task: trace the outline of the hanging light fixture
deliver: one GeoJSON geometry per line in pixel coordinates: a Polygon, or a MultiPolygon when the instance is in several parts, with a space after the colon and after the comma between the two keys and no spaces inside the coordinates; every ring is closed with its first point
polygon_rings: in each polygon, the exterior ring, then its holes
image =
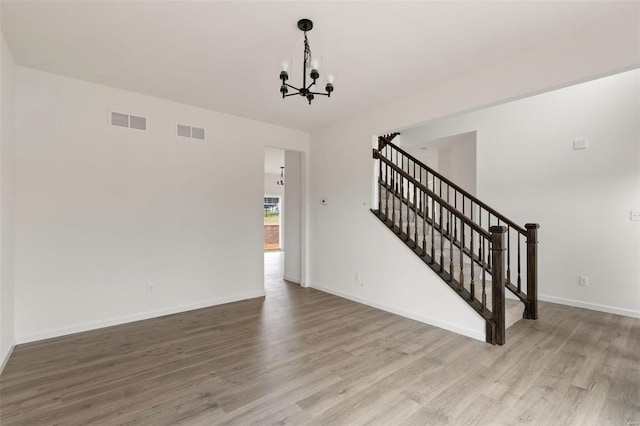
{"type": "Polygon", "coordinates": [[[303,80],[301,89],[287,83],[288,77],[288,69],[289,65],[286,61],[282,63],[282,69],[280,73],[280,79],[282,83],[280,90],[283,98],[296,95],[305,96],[310,105],[315,95],[323,95],[329,97],[334,90],[333,81],[333,75],[327,75],[327,82],[325,88],[325,93],[312,91],[311,88],[315,85],[319,75],[319,61],[313,60],[307,36],[307,32],[313,28],[313,22],[308,19],[300,19],[297,24],[299,29],[304,32],[304,49],[303,72],[303,80]],[[307,69],[309,69],[309,77],[312,81],[307,87],[307,69]],[[294,93],[289,93],[289,88],[293,89],[294,93]]]}
{"type": "Polygon", "coordinates": [[[276,185],[280,185],[284,186],[284,166],[282,166],[281,169],[280,179],[276,182],[278,184],[276,185]]]}

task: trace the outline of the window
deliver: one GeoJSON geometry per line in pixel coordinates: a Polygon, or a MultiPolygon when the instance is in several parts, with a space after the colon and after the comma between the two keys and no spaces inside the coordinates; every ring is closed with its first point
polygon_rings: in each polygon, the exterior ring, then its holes
{"type": "Polygon", "coordinates": [[[277,207],[279,204],[279,198],[275,197],[264,197],[264,207],[265,209],[277,207]]]}

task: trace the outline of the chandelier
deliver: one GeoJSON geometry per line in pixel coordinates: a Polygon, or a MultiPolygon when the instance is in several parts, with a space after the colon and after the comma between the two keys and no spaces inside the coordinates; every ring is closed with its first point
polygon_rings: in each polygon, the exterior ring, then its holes
{"type": "Polygon", "coordinates": [[[285,167],[283,166],[279,167],[281,168],[280,178],[277,182],[276,181],[277,185],[282,185],[282,187],[285,183],[284,182],[284,171],[285,167]]]}
{"type": "Polygon", "coordinates": [[[283,98],[296,95],[305,96],[310,105],[316,95],[330,96],[334,89],[333,82],[333,75],[327,75],[327,82],[325,88],[325,93],[319,92],[315,92],[311,90],[319,77],[319,61],[312,59],[311,51],[306,33],[313,28],[313,22],[308,19],[300,19],[297,24],[299,29],[304,32],[304,48],[303,75],[302,88],[297,88],[287,83],[288,77],[288,69],[289,65],[286,61],[282,63],[282,70],[280,73],[280,79],[282,83],[280,90],[283,98]],[[312,80],[307,87],[307,69],[310,68],[309,77],[312,80]],[[293,89],[293,93],[289,93],[289,88],[293,89]]]}

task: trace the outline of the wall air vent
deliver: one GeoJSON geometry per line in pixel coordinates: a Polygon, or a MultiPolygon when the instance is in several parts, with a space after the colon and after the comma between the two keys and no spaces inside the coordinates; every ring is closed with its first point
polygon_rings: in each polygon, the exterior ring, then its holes
{"type": "Polygon", "coordinates": [[[113,111],[111,111],[110,122],[112,126],[124,127],[134,129],[147,131],[147,118],[113,111]]]}
{"type": "Polygon", "coordinates": [[[192,127],[192,138],[197,139],[204,140],[205,138],[205,132],[204,128],[192,127]]]}
{"type": "Polygon", "coordinates": [[[181,124],[177,124],[177,135],[180,136],[197,139],[201,140],[205,140],[205,129],[193,126],[190,126],[181,124]]]}
{"type": "Polygon", "coordinates": [[[191,127],[189,126],[178,124],[177,127],[177,135],[180,136],[187,137],[191,137],[191,127]]]}

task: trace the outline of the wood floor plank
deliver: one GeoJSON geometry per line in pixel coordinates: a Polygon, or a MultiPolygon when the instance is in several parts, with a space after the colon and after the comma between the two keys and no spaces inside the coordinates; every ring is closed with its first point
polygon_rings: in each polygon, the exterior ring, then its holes
{"type": "Polygon", "coordinates": [[[619,349],[614,378],[599,417],[599,421],[603,424],[626,424],[631,425],[640,424],[640,322],[625,317],[623,321],[630,325],[628,338],[621,340],[625,344],[619,349]]]}
{"type": "Polygon", "coordinates": [[[640,320],[540,302],[540,321],[521,321],[507,330],[507,343],[504,347],[493,346],[325,293],[282,281],[282,253],[265,253],[265,298],[259,298],[17,346],[0,379],[0,424],[5,425],[252,425],[343,425],[348,424],[405,425],[640,425],[640,320]]]}

